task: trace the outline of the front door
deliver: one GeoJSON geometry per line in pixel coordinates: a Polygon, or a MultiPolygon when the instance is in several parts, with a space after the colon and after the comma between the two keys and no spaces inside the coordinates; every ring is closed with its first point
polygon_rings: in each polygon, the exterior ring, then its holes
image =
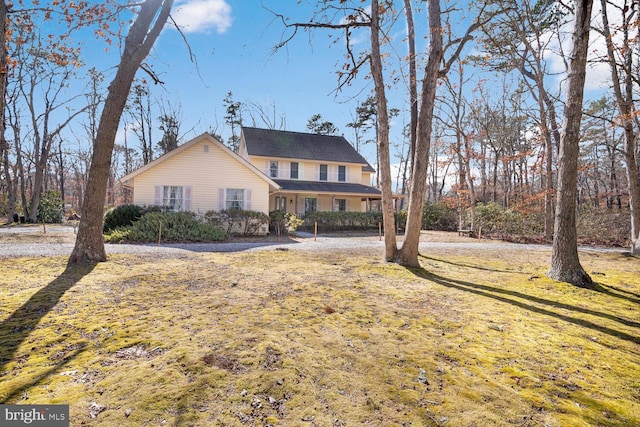
{"type": "Polygon", "coordinates": [[[308,213],[317,211],[317,199],[315,198],[305,198],[305,215],[309,214],[308,213]]]}

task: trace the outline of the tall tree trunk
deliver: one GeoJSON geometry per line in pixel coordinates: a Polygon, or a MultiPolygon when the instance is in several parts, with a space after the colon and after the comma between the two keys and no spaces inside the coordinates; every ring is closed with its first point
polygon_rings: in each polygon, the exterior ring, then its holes
{"type": "Polygon", "coordinates": [[[550,268],[547,274],[550,278],[580,286],[587,286],[592,284],[592,279],[584,270],[579,261],[577,246],[576,215],[577,175],[577,166],[579,153],[580,131],[590,27],[590,20],[593,0],[575,0],[575,20],[572,38],[572,47],[568,78],[567,98],[560,144],[558,181],[557,206],[555,220],[551,264],[550,268]]]}
{"type": "MultiPolygon", "coordinates": [[[[610,66],[615,97],[625,138],[624,147],[624,153],[628,186],[631,228],[631,251],[635,254],[640,254],[640,183],[638,173],[638,165],[636,155],[637,138],[635,133],[633,120],[636,113],[634,109],[634,98],[633,77],[630,71],[636,68],[633,63],[634,50],[627,48],[623,57],[624,66],[621,74],[615,56],[615,51],[609,25],[606,0],[601,0],[603,31],[607,45],[608,62],[610,66]],[[623,81],[619,79],[622,74],[623,81]]],[[[639,10],[630,10],[627,16],[627,10],[624,10],[623,23],[622,29],[625,43],[629,41],[629,20],[637,14],[639,10]]],[[[632,9],[638,8],[637,3],[632,3],[632,9]]]]}
{"type": "Polygon", "coordinates": [[[385,248],[385,261],[392,261],[396,260],[397,248],[393,202],[390,163],[389,134],[389,125],[388,110],[383,77],[379,35],[379,5],[377,0],[372,0],[371,29],[371,71],[375,86],[377,106],[377,136],[378,156],[382,197],[382,205],[384,226],[385,248]]]}
{"type": "Polygon", "coordinates": [[[12,183],[9,160],[9,145],[5,138],[6,123],[5,120],[5,107],[6,97],[7,77],[8,73],[7,66],[6,32],[7,14],[7,5],[4,0],[0,0],[0,92],[0,153],[2,153],[2,159],[7,189],[9,219],[11,220],[15,209],[15,201],[16,197],[12,183]]]}
{"type": "Polygon", "coordinates": [[[400,250],[398,262],[402,265],[412,267],[419,267],[418,255],[427,174],[427,167],[429,163],[430,141],[431,140],[433,115],[438,79],[440,75],[440,66],[444,55],[440,5],[438,0],[433,0],[428,3],[428,17],[430,38],[428,56],[422,87],[418,121],[415,156],[412,170],[407,221],[404,241],[400,250]]]}
{"type": "Polygon", "coordinates": [[[477,232],[475,223],[476,209],[476,197],[475,188],[473,180],[473,176],[471,174],[471,165],[470,163],[472,155],[472,148],[470,144],[470,139],[468,135],[464,133],[465,158],[466,177],[469,194],[469,201],[471,214],[470,223],[470,228],[474,233],[477,232]]]}
{"type": "Polygon", "coordinates": [[[110,171],[112,154],[119,122],[135,75],[141,63],[148,54],[166,22],[174,0],[147,0],[141,4],[137,17],[125,40],[125,44],[118,70],[115,77],[111,83],[102,113],[94,147],[83,207],[83,211],[74,248],[68,263],[99,262],[107,260],[102,236],[104,203],[110,171]]]}
{"type": "Polygon", "coordinates": [[[416,139],[418,116],[417,72],[416,61],[415,32],[411,0],[404,0],[405,12],[407,23],[407,41],[409,60],[409,85],[410,107],[410,147],[408,159],[409,164],[412,165],[415,157],[416,139]]]}

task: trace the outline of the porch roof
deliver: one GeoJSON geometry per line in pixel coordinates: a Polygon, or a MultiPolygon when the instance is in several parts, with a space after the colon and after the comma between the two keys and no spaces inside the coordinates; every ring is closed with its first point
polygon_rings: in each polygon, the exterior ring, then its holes
{"type": "Polygon", "coordinates": [[[294,193],[320,193],[343,194],[350,194],[360,196],[367,196],[377,198],[381,197],[381,191],[377,188],[360,184],[352,183],[321,182],[313,181],[281,180],[274,180],[280,187],[279,192],[294,193]]]}

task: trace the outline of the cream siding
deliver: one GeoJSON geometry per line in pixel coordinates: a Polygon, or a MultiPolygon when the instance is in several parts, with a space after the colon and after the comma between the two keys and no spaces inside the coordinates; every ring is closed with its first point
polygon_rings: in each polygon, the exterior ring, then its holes
{"type": "Polygon", "coordinates": [[[363,185],[371,186],[372,185],[372,173],[370,172],[361,172],[362,179],[360,183],[363,185]]]}
{"type": "Polygon", "coordinates": [[[272,196],[270,199],[270,210],[275,210],[275,197],[286,197],[286,212],[293,213],[297,215],[305,215],[305,198],[315,198],[317,201],[317,211],[338,211],[336,199],[346,199],[346,211],[357,212],[366,212],[366,201],[363,201],[361,197],[357,197],[344,195],[337,195],[315,194],[299,193],[297,194],[291,194],[272,196]]]}
{"type": "Polygon", "coordinates": [[[338,182],[338,166],[346,166],[346,180],[343,182],[370,185],[369,179],[365,178],[366,173],[362,171],[362,164],[356,164],[336,163],[316,161],[307,161],[300,159],[267,158],[260,156],[248,156],[250,162],[266,175],[274,179],[290,179],[290,166],[291,162],[298,162],[299,166],[299,176],[298,180],[309,181],[319,181],[319,165],[324,164],[328,165],[328,182],[338,182]],[[278,177],[271,177],[270,168],[272,161],[278,161],[278,177]]]}
{"type": "Polygon", "coordinates": [[[187,148],[182,152],[159,163],[134,177],[134,204],[141,205],[153,205],[155,201],[155,186],[191,186],[191,211],[200,213],[204,213],[210,210],[218,210],[219,204],[219,189],[230,188],[243,188],[251,191],[251,209],[268,213],[269,205],[269,183],[250,170],[238,160],[222,150],[223,149],[207,140],[203,140],[187,148]],[[204,145],[208,145],[208,153],[204,149],[204,145]]]}

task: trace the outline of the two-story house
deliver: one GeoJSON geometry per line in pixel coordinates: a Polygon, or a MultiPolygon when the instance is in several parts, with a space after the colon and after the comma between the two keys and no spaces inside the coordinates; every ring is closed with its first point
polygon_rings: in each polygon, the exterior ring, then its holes
{"type": "Polygon", "coordinates": [[[357,211],[361,212],[371,210],[372,202],[381,199],[381,192],[370,184],[375,170],[347,141],[344,137],[295,132],[243,127],[240,140],[239,156],[247,160],[277,184],[279,188],[273,190],[269,196],[269,210],[283,210],[303,216],[312,211],[357,211]]]}
{"type": "Polygon", "coordinates": [[[343,137],[251,128],[243,128],[239,153],[234,153],[207,132],[195,138],[122,178],[120,182],[132,191],[132,203],[138,205],[159,205],[171,210],[203,213],[228,209],[254,210],[268,213],[276,208],[302,216],[309,211],[368,211],[372,201],[380,199],[380,191],[370,185],[373,168],[351,146],[343,137]]]}

